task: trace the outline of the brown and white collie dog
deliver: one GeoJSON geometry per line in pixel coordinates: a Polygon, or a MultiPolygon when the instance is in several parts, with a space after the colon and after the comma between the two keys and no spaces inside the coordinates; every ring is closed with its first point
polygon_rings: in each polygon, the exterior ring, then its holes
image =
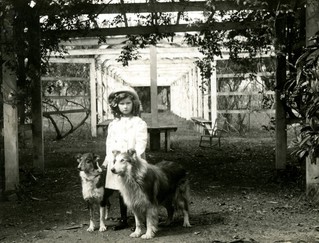
{"type": "Polygon", "coordinates": [[[82,154],[78,154],[76,157],[78,163],[78,167],[77,167],[80,172],[79,174],[81,178],[82,186],[82,194],[84,199],[87,203],[90,215],[90,223],[87,232],[93,232],[95,228],[94,217],[94,208],[98,205],[100,209],[100,220],[99,231],[102,232],[106,230],[105,221],[107,217],[108,211],[110,206],[109,199],[105,195],[105,188],[104,190],[105,183],[106,171],[101,169],[99,165],[99,156],[92,153],[86,153],[82,154]]]}
{"type": "Polygon", "coordinates": [[[123,197],[125,203],[134,214],[136,226],[135,231],[129,236],[136,238],[140,236],[145,239],[149,239],[154,237],[157,230],[158,222],[158,207],[161,205],[166,208],[168,217],[166,223],[167,226],[172,222],[175,209],[182,210],[184,217],[183,227],[191,227],[189,220],[189,187],[186,170],[180,165],[176,163],[168,161],[163,161],[153,165],[136,155],[135,150],[129,150],[121,154],[119,151],[113,151],[114,157],[114,163],[111,171],[119,176],[121,180],[120,191],[123,197]],[[146,233],[142,234],[142,225],[146,222],[146,233]]]}

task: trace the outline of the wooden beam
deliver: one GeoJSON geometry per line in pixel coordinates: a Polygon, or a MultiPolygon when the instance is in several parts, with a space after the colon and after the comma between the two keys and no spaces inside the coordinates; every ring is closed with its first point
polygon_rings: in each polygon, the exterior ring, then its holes
{"type": "MultiPolygon", "coordinates": [[[[203,54],[199,53],[198,48],[158,48],[158,57],[159,61],[164,60],[171,61],[169,60],[173,61],[173,59],[186,59],[191,60],[195,58],[198,58],[203,56],[203,54]]],[[[77,56],[81,55],[85,56],[90,55],[104,55],[100,57],[102,58],[100,59],[105,60],[115,61],[118,65],[118,62],[114,59],[118,58],[122,49],[117,50],[115,49],[84,49],[80,50],[69,50],[67,54],[64,55],[64,57],[73,56],[77,56]]],[[[148,48],[146,49],[140,49],[139,52],[140,57],[139,60],[133,62],[136,62],[148,60],[149,60],[149,52],[148,48]]],[[[49,61],[51,62],[52,57],[49,61]]]]}
{"type": "Polygon", "coordinates": [[[60,96],[48,95],[43,97],[46,97],[44,98],[53,99],[74,99],[83,98],[88,99],[91,97],[89,96],[84,95],[68,96],[60,96]]]}
{"type": "MultiPolygon", "coordinates": [[[[252,110],[246,109],[243,109],[239,110],[218,110],[217,113],[224,114],[222,113],[229,114],[238,114],[247,113],[251,113],[255,112],[252,110]]],[[[274,114],[275,112],[275,110],[273,109],[264,109],[262,110],[258,110],[258,112],[261,112],[270,114],[274,114]]]]}
{"type": "MultiPolygon", "coordinates": [[[[65,41],[61,41],[59,44],[59,45],[64,46],[97,46],[101,45],[100,41],[98,38],[90,37],[88,38],[75,38],[65,41]]],[[[108,37],[110,38],[106,38],[105,43],[104,40],[102,44],[111,45],[117,45],[125,43],[128,39],[127,37],[120,37],[116,38],[112,37],[113,38],[108,37]]]]}
{"type": "MultiPolygon", "coordinates": [[[[257,7],[250,7],[242,5],[239,5],[234,1],[227,0],[229,1],[215,1],[212,7],[208,6],[207,1],[191,1],[169,2],[156,2],[152,4],[144,3],[104,4],[82,4],[70,5],[70,8],[67,9],[68,15],[81,14],[116,14],[139,13],[164,12],[184,12],[203,11],[207,10],[222,11],[236,10],[251,9],[257,9],[257,7]]],[[[45,9],[40,9],[40,15],[59,15],[61,11],[61,5],[52,5],[45,9]]]]}
{"type": "Polygon", "coordinates": [[[250,22],[225,22],[217,23],[217,22],[212,25],[202,24],[204,25],[190,25],[186,24],[170,25],[148,26],[119,27],[115,28],[103,28],[71,30],[49,30],[42,33],[44,38],[49,38],[53,35],[56,35],[62,38],[88,37],[103,37],[108,36],[131,35],[149,34],[158,33],[163,33],[186,32],[197,32],[205,30],[227,30],[236,29],[238,30],[243,29],[260,28],[261,22],[250,22]]]}
{"type": "Polygon", "coordinates": [[[85,63],[89,64],[95,59],[91,58],[78,58],[74,57],[70,58],[58,58],[50,57],[49,62],[52,63],[78,63],[87,64],[85,63]]]}
{"type": "Polygon", "coordinates": [[[89,81],[89,78],[75,77],[60,77],[62,76],[52,77],[47,76],[45,77],[41,77],[41,80],[44,81],[58,81],[56,80],[69,81],[75,82],[84,81],[89,81]]]}
{"type": "Polygon", "coordinates": [[[74,113],[79,113],[86,112],[89,110],[85,109],[75,109],[71,110],[65,110],[53,111],[49,111],[43,112],[44,117],[45,116],[52,115],[69,114],[74,113]]]}

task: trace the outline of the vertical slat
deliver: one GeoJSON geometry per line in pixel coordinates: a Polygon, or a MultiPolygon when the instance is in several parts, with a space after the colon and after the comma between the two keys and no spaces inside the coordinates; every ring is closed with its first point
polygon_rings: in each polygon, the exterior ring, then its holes
{"type": "Polygon", "coordinates": [[[97,60],[96,75],[96,92],[97,100],[96,98],[97,106],[97,119],[100,119],[96,122],[101,122],[103,119],[103,107],[102,94],[103,89],[102,86],[102,64],[100,59],[97,60]]]}
{"type": "Polygon", "coordinates": [[[154,127],[158,126],[158,113],[157,88],[157,53],[156,46],[152,45],[151,44],[150,51],[150,69],[151,89],[150,87],[151,93],[151,104],[152,122],[152,126],[154,127]]]}
{"type": "Polygon", "coordinates": [[[213,61],[212,64],[212,68],[211,85],[211,119],[210,117],[211,123],[212,121],[211,127],[214,127],[215,122],[217,118],[217,83],[216,66],[216,61],[213,61]]]}
{"type": "Polygon", "coordinates": [[[95,60],[92,60],[90,64],[90,91],[91,115],[91,133],[92,137],[96,137],[97,135],[97,120],[96,101],[96,69],[95,60]]]}

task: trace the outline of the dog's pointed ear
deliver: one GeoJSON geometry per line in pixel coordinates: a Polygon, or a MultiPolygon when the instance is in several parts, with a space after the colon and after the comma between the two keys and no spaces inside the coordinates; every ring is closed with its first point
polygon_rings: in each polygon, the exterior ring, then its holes
{"type": "Polygon", "coordinates": [[[131,156],[137,155],[136,154],[136,150],[132,148],[132,149],[127,150],[127,153],[131,156]]]}
{"type": "Polygon", "coordinates": [[[80,160],[81,156],[82,158],[82,154],[80,153],[76,154],[74,157],[77,161],[79,164],[80,160]]]}
{"type": "Polygon", "coordinates": [[[96,154],[93,154],[93,158],[95,162],[98,162],[100,160],[100,156],[96,154]]]}
{"type": "Polygon", "coordinates": [[[114,156],[114,157],[121,152],[117,150],[113,150],[112,152],[114,156]]]}

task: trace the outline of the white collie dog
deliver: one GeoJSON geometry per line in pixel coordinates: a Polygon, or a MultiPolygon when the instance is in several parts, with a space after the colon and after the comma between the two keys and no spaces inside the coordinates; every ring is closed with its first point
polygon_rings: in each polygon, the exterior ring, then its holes
{"type": "Polygon", "coordinates": [[[155,165],[150,164],[143,159],[137,156],[135,150],[129,150],[123,154],[118,151],[113,151],[115,159],[111,171],[116,174],[121,178],[121,182],[120,191],[128,208],[133,212],[135,219],[136,226],[135,231],[129,236],[135,238],[140,236],[145,239],[149,239],[154,237],[157,230],[158,222],[158,207],[161,205],[166,208],[168,217],[166,223],[168,226],[173,219],[175,209],[182,210],[184,217],[183,227],[191,227],[189,220],[189,188],[186,170],[180,165],[176,163],[168,161],[163,161],[155,165]],[[142,234],[142,224],[146,222],[146,233],[142,234]]]}

